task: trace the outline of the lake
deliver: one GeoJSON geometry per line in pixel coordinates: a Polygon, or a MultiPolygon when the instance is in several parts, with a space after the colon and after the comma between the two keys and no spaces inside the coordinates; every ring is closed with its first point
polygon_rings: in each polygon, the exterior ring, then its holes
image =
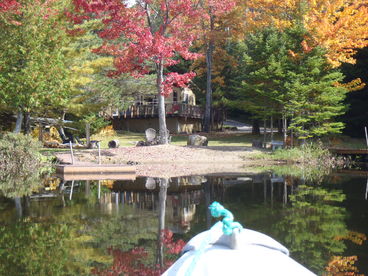
{"type": "Polygon", "coordinates": [[[122,271],[127,275],[160,275],[156,264],[169,265],[178,257],[177,252],[185,241],[214,224],[215,220],[211,218],[207,207],[214,201],[220,202],[234,214],[235,219],[245,227],[262,232],[276,239],[290,250],[291,257],[319,275],[327,275],[326,270],[334,271],[335,267],[350,261],[355,261],[354,267],[362,273],[368,273],[368,243],[365,239],[368,234],[368,177],[347,172],[337,172],[316,180],[278,175],[269,171],[264,173],[194,176],[167,179],[139,178],[135,180],[66,181],[56,178],[45,179],[45,188],[31,196],[19,198],[0,198],[0,275],[119,275],[122,271]],[[164,239],[158,239],[163,234],[164,239]]]}

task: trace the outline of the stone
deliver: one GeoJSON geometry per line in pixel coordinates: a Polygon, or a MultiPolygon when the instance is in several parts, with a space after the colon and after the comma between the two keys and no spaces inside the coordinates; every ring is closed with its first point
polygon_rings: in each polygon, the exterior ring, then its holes
{"type": "Polygon", "coordinates": [[[187,143],[188,146],[206,146],[208,145],[208,141],[207,137],[195,134],[193,135],[189,135],[187,143]]]}

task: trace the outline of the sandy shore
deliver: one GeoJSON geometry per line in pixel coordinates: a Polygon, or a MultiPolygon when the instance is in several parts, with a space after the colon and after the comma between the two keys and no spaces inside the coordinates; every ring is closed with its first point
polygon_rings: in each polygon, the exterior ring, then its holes
{"type": "MultiPolygon", "coordinates": [[[[105,149],[101,151],[101,162],[105,164],[135,164],[137,171],[137,176],[166,177],[221,173],[236,173],[249,172],[252,166],[260,165],[260,162],[264,163],[264,161],[252,160],[252,156],[262,151],[250,147],[237,147],[233,146],[219,147],[212,146],[206,147],[195,147],[168,145],[156,145],[158,146],[140,147],[123,147],[115,149],[105,149]]],[[[98,163],[98,154],[97,150],[75,150],[75,155],[76,163],[98,163]]],[[[57,153],[56,156],[62,163],[69,163],[71,158],[69,153],[57,153]]]]}

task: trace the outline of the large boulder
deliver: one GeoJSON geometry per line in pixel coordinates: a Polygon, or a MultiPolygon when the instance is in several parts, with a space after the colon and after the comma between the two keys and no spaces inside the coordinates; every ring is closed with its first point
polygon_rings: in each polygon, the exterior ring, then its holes
{"type": "Polygon", "coordinates": [[[208,145],[208,141],[207,137],[194,134],[195,135],[190,135],[188,138],[187,145],[190,146],[206,146],[208,145]]]}

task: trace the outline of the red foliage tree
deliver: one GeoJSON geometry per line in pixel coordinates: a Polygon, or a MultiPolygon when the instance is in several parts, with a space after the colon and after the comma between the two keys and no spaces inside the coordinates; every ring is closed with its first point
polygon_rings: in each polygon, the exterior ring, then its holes
{"type": "MultiPolygon", "coordinates": [[[[13,15],[18,14],[19,14],[19,12],[20,4],[15,0],[2,0],[0,3],[0,16],[1,18],[2,16],[3,20],[0,19],[0,21],[6,22],[10,24],[16,25],[20,25],[20,22],[17,21],[13,19],[13,15]]],[[[1,27],[1,22],[0,25],[1,27]]]]}
{"type": "Polygon", "coordinates": [[[2,0],[0,3],[0,13],[8,12],[11,11],[15,11],[19,8],[20,4],[17,1],[13,0],[2,0]]]}
{"type": "Polygon", "coordinates": [[[125,72],[137,77],[155,72],[158,99],[160,144],[167,144],[168,140],[165,113],[164,97],[171,93],[173,85],[184,87],[195,73],[177,74],[170,73],[165,74],[163,69],[179,63],[179,56],[187,60],[197,58],[199,55],[189,50],[197,36],[197,27],[201,13],[199,6],[199,1],[187,0],[137,0],[135,6],[129,7],[120,0],[74,0],[75,6],[74,20],[77,24],[90,17],[103,19],[104,28],[99,34],[106,42],[94,52],[111,55],[115,57],[114,63],[116,70],[110,73],[112,77],[125,72]]]}

